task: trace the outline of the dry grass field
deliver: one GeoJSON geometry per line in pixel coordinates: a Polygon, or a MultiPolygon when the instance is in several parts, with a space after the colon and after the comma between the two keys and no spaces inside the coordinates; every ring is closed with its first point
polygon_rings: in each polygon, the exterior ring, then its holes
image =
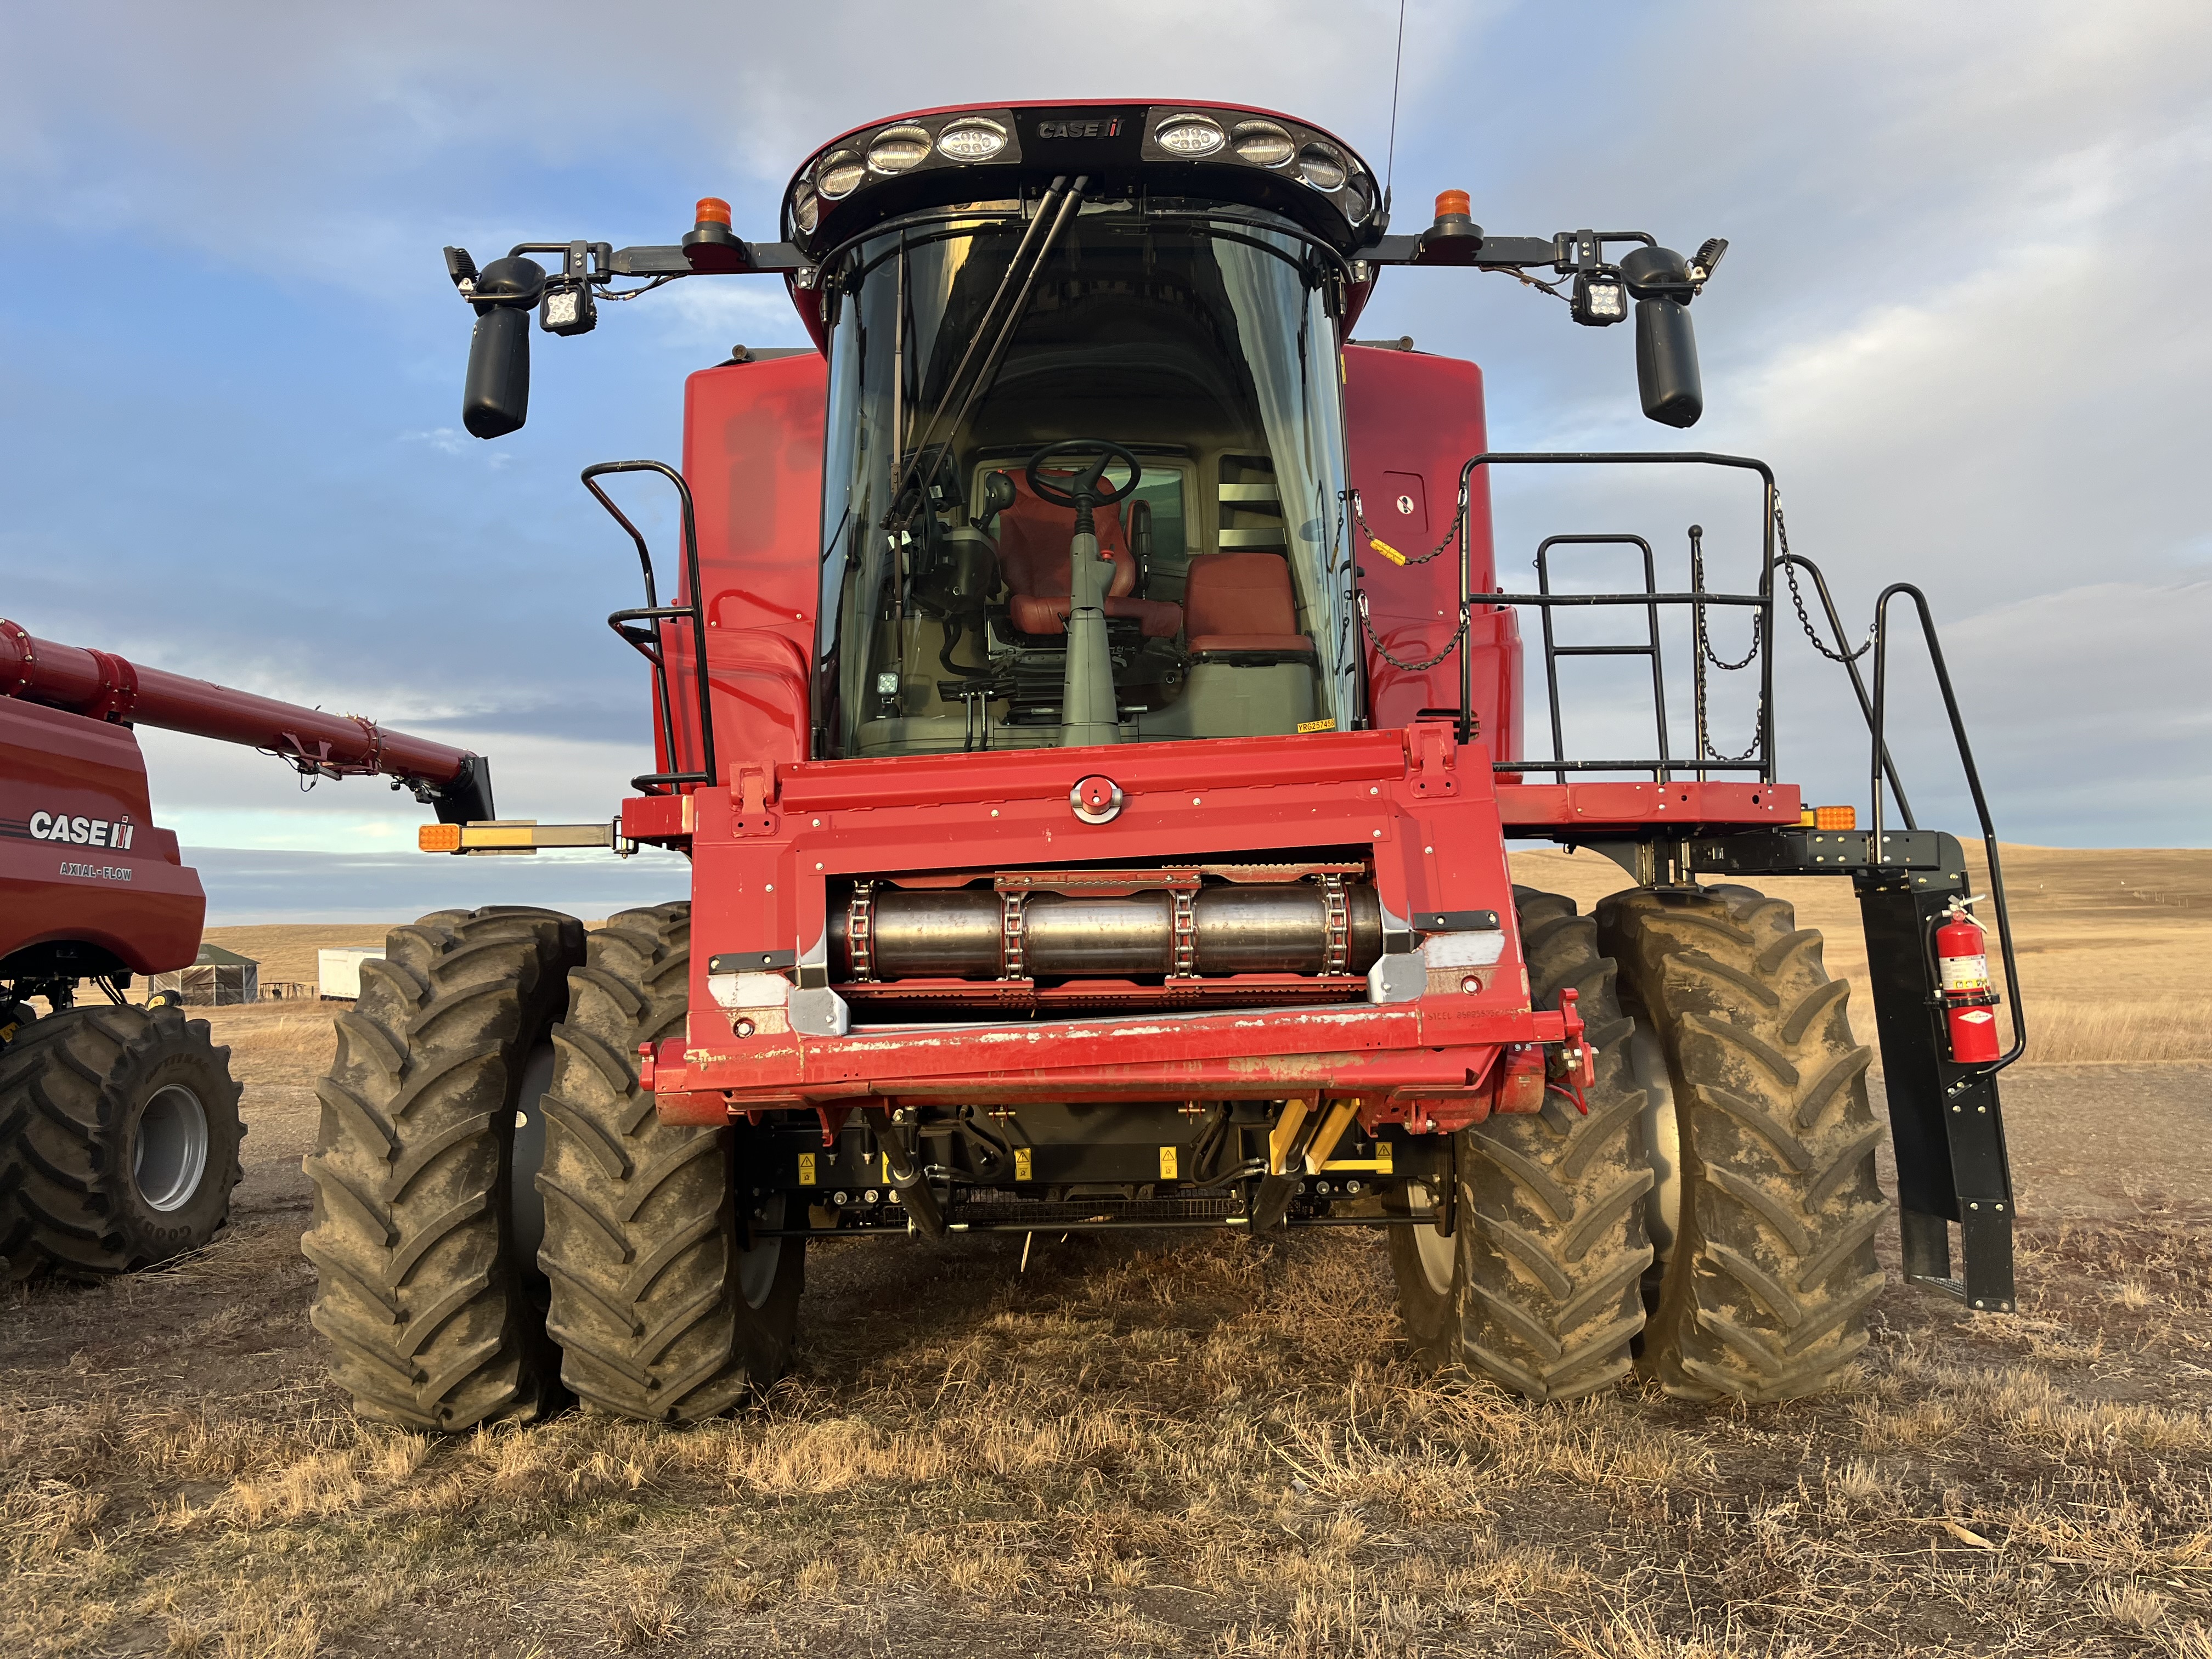
{"type": "MultiPolygon", "coordinates": [[[[1020,1239],[821,1247],[811,1258],[799,1365],[757,1408],[686,1431],[575,1415],[441,1442],[358,1422],[327,1384],[306,1324],[305,1177],[330,1010],[301,1004],[211,1011],[247,1089],[249,1170],[232,1232],[197,1257],[124,1282],[15,1290],[0,1305],[0,1655],[434,1655],[1212,1656],[1223,1659],[1494,1654],[1650,1659],[1922,1653],[2212,1656],[2212,1072],[2205,1000],[2156,1000],[2212,966],[2212,854],[2089,854],[2018,848],[2008,855],[2039,1053],[2006,1085],[2023,1216],[2021,1314],[1978,1317],[1891,1279],[1863,1375],[1823,1400],[1731,1410],[1683,1405],[1632,1386],[1571,1407],[1534,1408],[1484,1385],[1422,1376],[1406,1363],[1379,1247],[1363,1234],[1303,1232],[1281,1240],[1040,1237],[1024,1267],[1020,1239]]],[[[270,963],[374,929],[222,929],[213,937],[270,963]]],[[[1610,865],[1548,853],[1523,856],[1522,878],[1590,898],[1616,884],[1610,865]]],[[[1808,883],[1803,915],[1837,936],[1831,961],[1850,969],[1849,896],[1808,883]]]]}

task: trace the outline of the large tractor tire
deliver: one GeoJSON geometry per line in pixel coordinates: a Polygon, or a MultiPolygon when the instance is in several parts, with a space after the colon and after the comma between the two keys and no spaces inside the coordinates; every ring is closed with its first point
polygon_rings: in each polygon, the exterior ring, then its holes
{"type": "Polygon", "coordinates": [[[336,1058],[319,1088],[322,1110],[318,1149],[305,1163],[315,1188],[313,1224],[301,1243],[319,1276],[311,1322],[331,1345],[333,1373],[364,1416],[419,1429],[456,1431],[495,1418],[529,1419],[558,1402],[557,1358],[545,1333],[544,1284],[535,1270],[527,1121],[537,1119],[554,1028],[564,1012],[565,974],[584,958],[582,924],[553,912],[516,906],[437,913],[388,934],[384,960],[363,962],[360,999],[337,1019],[336,1058]]]}
{"type": "Polygon", "coordinates": [[[732,1128],[664,1125],[638,1080],[639,1046],[682,1035],[687,1010],[690,906],[674,903],[619,914],[590,938],[588,963],[570,975],[568,1018],[554,1034],[556,1057],[546,1107],[546,1148],[539,1183],[546,1219],[541,1260],[550,1285],[550,1329],[563,1352],[562,1381],[586,1404],[623,1417],[679,1423],[710,1418],[775,1381],[789,1362],[803,1279],[803,1238],[750,1239],[752,1227],[782,1225],[781,1200],[757,1209],[744,1173],[740,1135],[732,1128]]]}
{"type": "Polygon", "coordinates": [[[1872,1052],[1853,1042],[1846,1010],[1849,985],[1826,974],[1820,933],[1796,927],[1793,907],[1742,886],[1723,885],[1681,894],[1639,890],[1608,896],[1597,908],[1600,942],[1620,963],[1623,999],[1657,1038],[1669,1076],[1680,1174],[1672,1240],[1638,1363],[1669,1395],[1694,1399],[1784,1400],[1820,1391],[1865,1344],[1865,1310],[1882,1286],[1873,1241],[1887,1208],[1875,1183],[1875,1150],[1881,1135],[1865,1082],[1872,1052]]]}
{"type": "Polygon", "coordinates": [[[45,1270],[81,1279],[104,1277],[155,1265],[210,1243],[227,1224],[231,1191],[239,1178],[240,1087],[228,1074],[228,1049],[212,1046],[208,1021],[187,1021],[178,1009],[110,1005],[68,1009],[19,1025],[0,1056],[0,1252],[6,1278],[21,1279],[45,1270]]]}
{"type": "Polygon", "coordinates": [[[1596,927],[1565,897],[1516,888],[1516,906],[1535,1007],[1557,1009],[1563,988],[1574,987],[1595,1054],[1595,1084],[1585,1092],[1587,1115],[1555,1091],[1537,1114],[1497,1116],[1455,1137],[1458,1192],[1454,1236],[1447,1240],[1428,1226],[1390,1228],[1390,1250],[1403,1317],[1417,1355],[1437,1367],[1460,1366],[1539,1401],[1571,1399],[1611,1385],[1632,1368],[1631,1346],[1645,1316],[1638,1283],[1653,1258],[1644,1227],[1644,1200],[1654,1182],[1643,1152],[1640,1118],[1644,1098],[1626,1066],[1626,1039],[1632,1026],[1615,998],[1613,963],[1599,953],[1596,927]]]}

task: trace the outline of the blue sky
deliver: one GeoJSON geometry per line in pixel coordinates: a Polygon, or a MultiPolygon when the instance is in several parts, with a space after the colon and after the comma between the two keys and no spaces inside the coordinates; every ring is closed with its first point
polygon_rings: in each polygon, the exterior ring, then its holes
{"type": "MultiPolygon", "coordinates": [[[[626,550],[574,482],[590,460],[678,453],[681,378],[731,346],[798,342],[780,284],[695,281],[611,313],[593,336],[538,342],[531,426],[494,446],[455,430],[469,318],[442,276],[439,248],[539,240],[674,240],[702,193],[731,198],[741,234],[768,234],[789,170],[835,131],[896,110],[971,100],[1090,95],[1237,99],[1308,114],[1384,162],[1395,6],[1093,4],[1073,52],[1054,14],[1023,5],[738,7],[274,7],[93,3],[0,11],[0,221],[19,271],[0,298],[8,513],[0,520],[0,611],[44,635],[450,738],[494,757],[503,811],[550,819],[606,816],[643,754],[642,673],[602,621],[634,596],[626,550]]],[[[2212,227],[2212,14],[2197,5],[1412,5],[1395,168],[1401,228],[1439,188],[1463,186],[1493,232],[1632,224],[1681,249],[1726,234],[1729,258],[1697,309],[1710,413],[1686,441],[1636,416],[1629,331],[1576,330],[1555,303],[1492,276],[1395,272],[1358,329],[1482,362],[1498,447],[1708,447],[1765,455],[1780,470],[1795,545],[1824,562],[1854,618],[1886,580],[1917,581],[1935,601],[2008,837],[2077,845],[2204,845],[2212,813],[2212,531],[2202,477],[2212,339],[2202,287],[2212,227]]],[[[376,915],[450,901],[457,866],[501,889],[594,909],[673,891],[678,872],[544,860],[416,862],[412,801],[358,781],[302,793],[264,757],[148,732],[157,811],[200,859],[219,919],[376,915]]],[[[1833,672],[1784,638],[1784,769],[1825,800],[1863,796],[1863,756],[1833,672]]],[[[1501,562],[1548,529],[1644,528],[1667,549],[1719,501],[1544,486],[1501,494],[1501,562]]],[[[1907,726],[1922,817],[1965,825],[1936,732],[1907,726]]],[[[1620,715],[1585,697],[1575,732],[1601,735],[1620,715]]]]}

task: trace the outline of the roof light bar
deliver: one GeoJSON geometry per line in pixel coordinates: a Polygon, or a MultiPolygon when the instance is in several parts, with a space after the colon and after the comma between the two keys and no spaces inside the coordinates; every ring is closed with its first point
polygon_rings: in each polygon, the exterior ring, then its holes
{"type": "Polygon", "coordinates": [[[1286,213],[1346,253],[1373,242],[1384,230],[1378,185],[1370,170],[1334,136],[1288,118],[1215,106],[1087,105],[1073,107],[1028,106],[903,116],[844,135],[802,167],[786,193],[786,232],[810,254],[866,230],[872,223],[916,209],[1014,197],[1060,173],[1085,173],[1106,184],[1095,195],[1129,189],[1238,202],[1286,213]],[[997,175],[988,185],[969,175],[980,167],[997,175]]]}

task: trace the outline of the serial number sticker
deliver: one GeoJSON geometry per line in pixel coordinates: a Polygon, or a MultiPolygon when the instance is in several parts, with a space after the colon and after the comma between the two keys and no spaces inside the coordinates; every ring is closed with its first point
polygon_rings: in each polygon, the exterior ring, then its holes
{"type": "Polygon", "coordinates": [[[59,865],[59,873],[67,877],[102,880],[127,882],[132,879],[133,872],[128,866],[107,866],[64,861],[59,865]]]}
{"type": "Polygon", "coordinates": [[[1332,717],[1297,724],[1296,732],[1301,734],[1333,731],[1336,729],[1336,722],[1332,717]]]}

